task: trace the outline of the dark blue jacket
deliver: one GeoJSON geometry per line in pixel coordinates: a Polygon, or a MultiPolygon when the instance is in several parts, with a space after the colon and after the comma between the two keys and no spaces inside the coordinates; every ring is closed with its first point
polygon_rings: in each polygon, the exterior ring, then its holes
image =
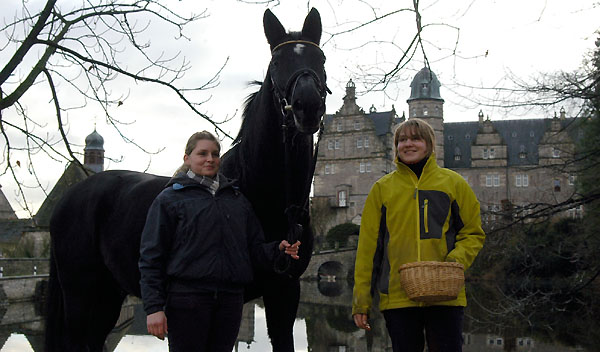
{"type": "Polygon", "coordinates": [[[243,286],[253,280],[253,265],[271,270],[276,256],[280,253],[277,242],[265,244],[261,226],[253,211],[250,203],[240,192],[233,182],[222,175],[219,176],[220,185],[214,196],[207,187],[184,175],[178,175],[170,181],[166,188],[156,198],[149,209],[141,241],[139,266],[141,274],[140,283],[145,312],[150,314],[164,309],[167,294],[171,292],[243,292],[243,286]]]}

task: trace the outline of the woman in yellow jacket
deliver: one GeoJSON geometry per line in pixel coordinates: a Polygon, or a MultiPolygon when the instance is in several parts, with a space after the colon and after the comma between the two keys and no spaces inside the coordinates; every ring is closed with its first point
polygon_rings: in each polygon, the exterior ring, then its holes
{"type": "Polygon", "coordinates": [[[396,170],[378,180],[369,193],[363,210],[355,268],[355,282],[353,294],[353,318],[359,328],[370,329],[367,318],[372,302],[371,290],[377,290],[380,298],[379,307],[384,316],[394,351],[423,352],[425,339],[430,352],[445,352],[462,351],[462,328],[466,299],[464,287],[454,300],[429,303],[417,302],[410,299],[401,285],[398,270],[402,264],[420,261],[460,262],[467,270],[484,244],[485,235],[481,227],[480,205],[468,183],[456,172],[437,166],[435,152],[435,135],[431,126],[422,120],[414,118],[402,123],[395,132],[394,139],[396,170]]]}

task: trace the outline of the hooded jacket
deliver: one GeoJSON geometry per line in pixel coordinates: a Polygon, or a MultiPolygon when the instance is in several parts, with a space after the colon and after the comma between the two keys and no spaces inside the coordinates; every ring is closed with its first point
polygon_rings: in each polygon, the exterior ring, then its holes
{"type": "Polygon", "coordinates": [[[141,241],[139,266],[141,274],[140,283],[145,312],[150,314],[164,309],[167,293],[176,292],[243,292],[243,286],[253,280],[253,265],[272,269],[272,264],[279,251],[277,242],[265,244],[262,229],[248,201],[230,179],[219,174],[219,187],[213,195],[206,186],[184,174],[179,174],[169,181],[166,188],[156,198],[149,209],[141,241]]]}
{"type": "Polygon", "coordinates": [[[353,314],[367,314],[372,304],[372,288],[378,291],[380,297],[379,310],[432,305],[467,306],[464,286],[455,300],[431,303],[423,303],[410,300],[400,283],[399,267],[406,263],[421,261],[458,262],[469,268],[484,243],[485,235],[481,227],[480,206],[472,190],[462,176],[451,170],[439,167],[436,163],[435,154],[431,154],[419,179],[406,164],[396,161],[397,169],[381,178],[372,186],[363,209],[355,267],[355,282],[353,294],[353,314]]]}

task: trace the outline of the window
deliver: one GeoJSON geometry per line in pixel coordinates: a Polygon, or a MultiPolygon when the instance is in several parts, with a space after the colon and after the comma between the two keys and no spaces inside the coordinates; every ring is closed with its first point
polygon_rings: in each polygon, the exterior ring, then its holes
{"type": "Polygon", "coordinates": [[[487,175],[485,176],[486,178],[486,187],[492,187],[492,175],[487,175]]]}
{"type": "Polygon", "coordinates": [[[511,135],[514,139],[515,138],[517,137],[517,132],[515,131],[513,131],[511,135]]]}
{"type": "Polygon", "coordinates": [[[456,161],[460,161],[461,159],[461,155],[459,154],[455,154],[454,159],[456,161]]]}
{"type": "Polygon", "coordinates": [[[461,152],[459,147],[455,147],[454,154],[454,160],[458,161],[461,160],[461,152]]]}
{"type": "Polygon", "coordinates": [[[360,138],[358,138],[356,142],[356,147],[359,148],[363,148],[363,141],[362,137],[360,138]]]}
{"type": "Polygon", "coordinates": [[[338,150],[340,149],[340,141],[336,139],[334,142],[335,149],[338,150]]]}
{"type": "Polygon", "coordinates": [[[339,121],[338,123],[337,121],[337,125],[336,129],[338,132],[342,131],[342,128],[343,126],[341,121],[339,121]]]}
{"type": "Polygon", "coordinates": [[[568,216],[572,218],[573,219],[578,219],[582,218],[583,214],[583,206],[581,205],[576,206],[576,207],[568,209],[568,216]]]}
{"type": "Polygon", "coordinates": [[[524,145],[520,145],[519,158],[521,159],[525,159],[527,154],[526,151],[526,149],[524,145]]]}
{"type": "Polygon", "coordinates": [[[328,150],[333,150],[334,146],[334,142],[331,140],[329,140],[327,146],[328,150]]]}
{"type": "Polygon", "coordinates": [[[497,174],[493,174],[489,175],[486,175],[486,187],[499,187],[500,184],[499,179],[499,175],[497,174]]]}
{"type": "Polygon", "coordinates": [[[493,148],[484,148],[483,151],[483,159],[491,159],[495,158],[495,149],[493,148]]]}
{"type": "Polygon", "coordinates": [[[338,191],[338,206],[341,207],[346,207],[347,205],[347,195],[345,190],[342,190],[338,191]]]}
{"type": "Polygon", "coordinates": [[[529,133],[530,137],[534,137],[535,135],[534,131],[530,131],[530,135],[529,133]]]}
{"type": "Polygon", "coordinates": [[[515,177],[515,183],[516,187],[528,187],[528,175],[526,174],[517,174],[515,177]]]}
{"type": "Polygon", "coordinates": [[[371,164],[370,162],[364,163],[366,162],[361,162],[359,165],[359,172],[362,173],[370,173],[372,170],[371,164]]]}
{"type": "Polygon", "coordinates": [[[364,147],[367,148],[369,147],[369,138],[368,136],[364,138],[364,147]]]}
{"type": "Polygon", "coordinates": [[[358,120],[357,119],[354,123],[354,129],[356,130],[360,130],[361,128],[361,122],[358,120]]]}
{"type": "Polygon", "coordinates": [[[560,149],[559,149],[555,147],[553,147],[552,150],[552,157],[556,158],[560,157],[560,149]]]}
{"type": "Polygon", "coordinates": [[[326,164],[325,167],[325,174],[335,174],[335,165],[333,164],[326,164]]]}
{"type": "Polygon", "coordinates": [[[554,186],[554,192],[560,192],[561,190],[560,180],[559,179],[555,179],[553,182],[554,186]]]}
{"type": "Polygon", "coordinates": [[[571,186],[575,185],[575,181],[576,177],[575,175],[570,175],[568,179],[568,184],[571,186]]]}

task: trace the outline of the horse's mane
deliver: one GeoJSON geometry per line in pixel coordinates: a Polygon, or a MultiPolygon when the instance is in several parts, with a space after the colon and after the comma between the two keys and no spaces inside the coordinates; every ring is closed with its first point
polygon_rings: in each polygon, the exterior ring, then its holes
{"type": "MultiPolygon", "coordinates": [[[[247,133],[249,133],[248,125],[252,123],[248,117],[253,115],[250,112],[252,103],[256,98],[261,90],[258,90],[248,95],[244,101],[243,106],[244,106],[242,116],[242,123],[238,134],[231,145],[235,145],[241,143],[247,133]]],[[[255,80],[248,83],[248,86],[262,86],[263,82],[255,80]]]]}

